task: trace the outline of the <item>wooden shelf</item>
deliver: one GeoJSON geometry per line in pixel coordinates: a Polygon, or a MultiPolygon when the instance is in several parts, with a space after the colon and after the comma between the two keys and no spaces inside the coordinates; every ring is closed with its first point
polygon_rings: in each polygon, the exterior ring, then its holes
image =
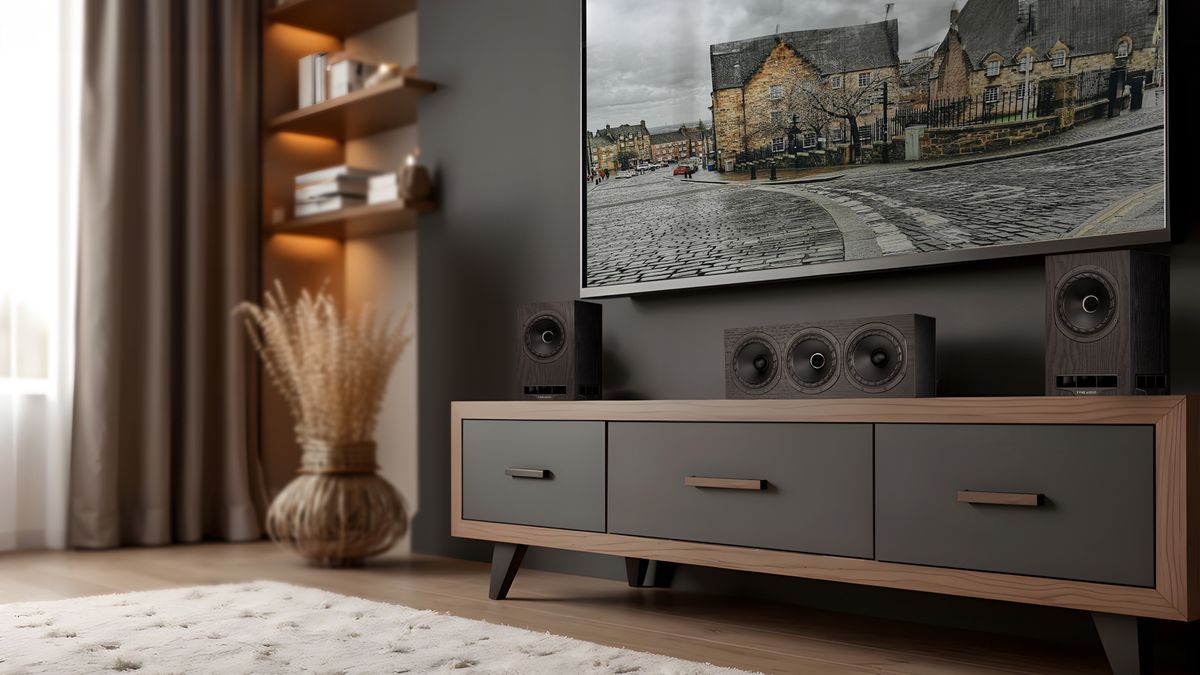
{"type": "Polygon", "coordinates": [[[339,211],[298,218],[267,227],[268,234],[297,234],[345,239],[402,231],[415,227],[415,214],[431,212],[436,209],[436,203],[430,200],[413,201],[400,199],[392,201],[348,208],[339,211]]]}
{"type": "Polygon", "coordinates": [[[411,77],[399,77],[373,87],[280,115],[270,121],[267,128],[272,132],[289,132],[314,135],[341,140],[350,140],[367,136],[415,122],[417,117],[417,102],[421,96],[437,89],[434,83],[411,77]]]}
{"type": "Polygon", "coordinates": [[[268,21],[281,23],[341,38],[369,29],[381,23],[416,10],[417,0],[290,0],[269,10],[267,14],[268,21]]]}

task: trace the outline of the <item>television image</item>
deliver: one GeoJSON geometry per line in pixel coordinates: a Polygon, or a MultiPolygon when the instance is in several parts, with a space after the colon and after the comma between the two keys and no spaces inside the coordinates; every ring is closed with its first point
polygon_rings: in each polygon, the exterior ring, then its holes
{"type": "Polygon", "coordinates": [[[586,0],[584,17],[582,251],[581,296],[591,297],[930,265],[987,258],[1137,245],[1170,240],[1167,212],[1167,27],[1163,0],[900,0],[890,3],[836,3],[808,0],[586,0]]]}

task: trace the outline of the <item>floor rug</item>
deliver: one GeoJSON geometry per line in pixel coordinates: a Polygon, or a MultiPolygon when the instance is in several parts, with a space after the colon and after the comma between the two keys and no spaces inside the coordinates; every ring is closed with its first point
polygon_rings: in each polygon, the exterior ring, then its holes
{"type": "Polygon", "coordinates": [[[280,583],[264,581],[58,600],[0,605],[0,673],[286,673],[450,673],[735,675],[739,671],[395,605],[381,603],[280,583]]]}

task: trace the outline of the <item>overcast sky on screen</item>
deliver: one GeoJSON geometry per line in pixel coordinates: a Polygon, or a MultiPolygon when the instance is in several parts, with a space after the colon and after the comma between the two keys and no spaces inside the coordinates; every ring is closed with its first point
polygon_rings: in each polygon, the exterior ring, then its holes
{"type": "MultiPolygon", "coordinates": [[[[586,0],[586,41],[587,127],[592,130],[645,120],[650,127],[710,120],[711,77],[708,59],[708,45],[768,35],[783,32],[862,24],[883,20],[887,3],[855,0],[586,0]]],[[[890,17],[899,20],[900,59],[940,42],[946,31],[953,0],[895,0],[890,17]]]]}

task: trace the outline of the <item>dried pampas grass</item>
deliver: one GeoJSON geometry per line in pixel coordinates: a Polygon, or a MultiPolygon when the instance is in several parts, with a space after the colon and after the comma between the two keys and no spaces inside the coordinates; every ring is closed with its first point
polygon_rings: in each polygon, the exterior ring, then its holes
{"type": "Polygon", "coordinates": [[[385,552],[407,531],[407,520],[400,497],[388,482],[376,474],[374,433],[382,400],[391,371],[412,337],[403,334],[409,314],[408,309],[397,320],[382,318],[371,309],[342,315],[332,295],[323,287],[316,295],[303,291],[293,304],[277,281],[273,292],[266,293],[263,306],[242,302],[234,312],[244,317],[246,328],[267,372],[288,403],[295,425],[296,437],[303,450],[300,474],[273,500],[267,516],[267,530],[271,538],[319,565],[340,566],[360,564],[365,557],[385,552]]]}

